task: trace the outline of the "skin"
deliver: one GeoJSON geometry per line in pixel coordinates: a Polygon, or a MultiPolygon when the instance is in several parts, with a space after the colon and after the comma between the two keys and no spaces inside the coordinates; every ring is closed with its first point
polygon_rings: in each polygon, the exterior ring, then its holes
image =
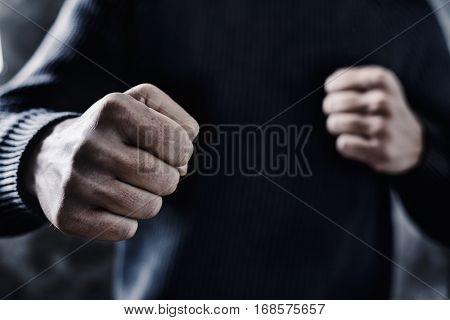
{"type": "Polygon", "coordinates": [[[411,110],[406,99],[400,82],[393,72],[379,66],[367,66],[348,69],[341,69],[332,74],[325,82],[325,89],[327,94],[323,102],[323,110],[327,117],[326,127],[329,132],[337,137],[336,142],[336,149],[344,157],[364,163],[376,171],[393,175],[397,175],[412,169],[418,164],[423,150],[423,133],[422,126],[411,110]]]}
{"type": "Polygon", "coordinates": [[[49,221],[64,233],[91,238],[106,240],[123,240],[131,238],[137,232],[138,220],[151,218],[157,215],[162,205],[162,197],[174,192],[193,151],[192,141],[198,133],[198,123],[168,96],[156,87],[145,84],[136,87],[124,93],[115,93],[107,95],[92,106],[81,117],[64,121],[55,126],[37,148],[27,176],[29,191],[37,197],[44,212],[49,221]]]}
{"type": "MultiPolygon", "coordinates": [[[[143,84],[123,93],[113,93],[101,99],[78,118],[66,120],[53,127],[37,148],[27,171],[27,188],[37,197],[48,220],[64,233],[91,238],[107,240],[124,240],[133,237],[141,219],[149,219],[157,215],[162,205],[162,197],[174,192],[193,152],[192,140],[197,136],[199,128],[197,122],[167,95],[153,85],[143,84]]],[[[336,149],[344,157],[364,163],[379,172],[390,174],[400,174],[411,169],[418,164],[423,148],[422,127],[410,109],[399,81],[391,71],[375,66],[336,70],[325,82],[326,97],[323,103],[323,110],[327,116],[327,130],[336,137],[336,149]]]]}

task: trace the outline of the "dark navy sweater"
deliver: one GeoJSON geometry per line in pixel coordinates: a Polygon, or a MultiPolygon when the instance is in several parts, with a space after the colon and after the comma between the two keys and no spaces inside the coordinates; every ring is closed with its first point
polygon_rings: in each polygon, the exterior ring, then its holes
{"type": "MultiPolygon", "coordinates": [[[[51,32],[30,62],[18,76],[0,90],[0,234],[8,236],[30,231],[47,222],[36,201],[26,193],[23,184],[23,169],[44,128],[83,111],[106,94],[145,82],[155,84],[170,95],[202,124],[261,125],[293,103],[306,96],[291,109],[269,123],[283,127],[308,125],[313,129],[303,151],[313,175],[279,176],[272,178],[283,190],[259,175],[227,174],[220,168],[215,175],[194,174],[183,181],[174,195],[167,197],[161,213],[153,220],[141,223],[136,237],[117,246],[116,291],[118,298],[225,298],[287,298],[300,299],[339,298],[385,298],[389,296],[391,264],[386,258],[391,257],[390,187],[398,192],[412,217],[426,233],[445,244],[450,244],[448,191],[449,183],[450,57],[436,20],[425,1],[353,0],[283,0],[211,0],[93,1],[69,1],[51,32]],[[325,92],[317,89],[331,72],[356,62],[360,65],[377,64],[393,70],[401,80],[410,104],[423,123],[426,131],[426,149],[419,165],[408,173],[395,177],[378,174],[361,164],[344,159],[335,151],[334,138],[327,133],[321,107],[325,92]]],[[[231,146],[225,141],[215,149],[219,154],[231,146]]],[[[198,142],[206,144],[204,135],[200,134],[198,142]]]]}

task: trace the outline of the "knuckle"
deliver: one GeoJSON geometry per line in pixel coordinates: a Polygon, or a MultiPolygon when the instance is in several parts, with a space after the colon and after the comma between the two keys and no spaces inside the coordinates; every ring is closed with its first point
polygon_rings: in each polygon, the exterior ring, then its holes
{"type": "Polygon", "coordinates": [[[348,106],[352,106],[357,102],[357,98],[352,94],[345,94],[347,95],[342,95],[337,101],[337,105],[338,103],[339,107],[348,106]]]}
{"type": "Polygon", "coordinates": [[[151,96],[151,95],[156,93],[160,90],[154,85],[149,83],[144,83],[137,86],[136,87],[137,90],[139,91],[143,91],[147,93],[147,94],[151,96]]]}
{"type": "Polygon", "coordinates": [[[370,125],[367,120],[363,118],[364,119],[355,119],[351,121],[350,126],[352,130],[358,133],[368,133],[370,130],[370,125]]]}
{"type": "Polygon", "coordinates": [[[384,78],[384,80],[389,80],[395,77],[395,73],[390,69],[382,66],[378,66],[378,72],[382,73],[384,78]]]}
{"type": "MultiPolygon", "coordinates": [[[[111,150],[111,152],[106,152],[105,158],[102,164],[107,164],[110,170],[110,172],[125,175],[131,174],[133,169],[135,169],[133,166],[127,163],[127,157],[121,152],[111,150]]],[[[136,170],[139,170],[138,166],[138,156],[131,155],[130,157],[133,164],[136,163],[136,170]]],[[[138,152],[136,149],[136,153],[138,152]]]]}
{"type": "Polygon", "coordinates": [[[178,185],[180,177],[179,173],[177,172],[179,171],[174,168],[172,168],[170,173],[166,175],[163,177],[163,181],[161,184],[161,190],[160,195],[165,196],[172,194],[176,189],[178,185]]]}
{"type": "Polygon", "coordinates": [[[110,107],[115,108],[113,107],[117,107],[117,105],[119,105],[123,98],[123,94],[121,93],[114,92],[114,93],[107,94],[103,99],[103,104],[105,108],[110,107]]]}
{"type": "Polygon", "coordinates": [[[377,84],[387,87],[391,87],[393,85],[398,84],[398,79],[394,71],[391,70],[381,66],[375,66],[377,67],[373,67],[372,75],[373,77],[373,81],[377,84]]]}
{"type": "Polygon", "coordinates": [[[161,196],[150,193],[144,193],[146,194],[139,193],[141,194],[123,194],[118,197],[119,201],[115,202],[115,206],[122,208],[123,212],[128,212],[126,217],[132,219],[148,219],[152,218],[157,215],[161,208],[162,204],[162,200],[161,196]]]}
{"type": "Polygon", "coordinates": [[[147,206],[146,204],[145,209],[146,215],[145,213],[145,218],[148,219],[155,217],[159,212],[161,210],[163,201],[161,196],[155,196],[153,195],[147,202],[147,206]]]}
{"type": "Polygon", "coordinates": [[[372,76],[375,82],[378,83],[385,83],[387,79],[388,75],[387,70],[384,68],[380,66],[375,66],[377,67],[373,67],[372,72],[372,76]]]}
{"type": "Polygon", "coordinates": [[[88,138],[87,138],[79,145],[78,149],[75,154],[75,157],[84,157],[88,155],[92,155],[97,153],[99,150],[99,145],[96,139],[88,138]]]}
{"type": "Polygon", "coordinates": [[[377,105],[381,105],[388,101],[388,96],[386,92],[384,91],[379,90],[374,93],[374,101],[377,105]]]}
{"type": "Polygon", "coordinates": [[[373,150],[381,151],[381,150],[383,146],[383,145],[380,139],[372,139],[370,142],[370,143],[369,147],[373,150]]]}
{"type": "Polygon", "coordinates": [[[327,129],[332,133],[337,131],[338,123],[337,118],[333,116],[329,116],[327,119],[326,124],[327,129]]]}
{"type": "Polygon", "coordinates": [[[383,162],[387,160],[388,158],[388,150],[386,141],[383,139],[372,139],[370,143],[370,148],[372,151],[378,163],[379,162],[383,162]]]}
{"type": "Polygon", "coordinates": [[[351,146],[350,145],[350,141],[344,136],[339,136],[336,141],[336,147],[339,151],[343,152],[347,152],[351,146]]]}
{"type": "Polygon", "coordinates": [[[337,69],[326,78],[325,83],[325,90],[328,91],[334,87],[335,83],[337,83],[340,79],[339,80],[339,75],[340,75],[348,70],[347,68],[340,68],[338,69],[337,69]]]}
{"type": "Polygon", "coordinates": [[[192,154],[193,154],[194,148],[193,144],[190,139],[186,131],[182,130],[184,131],[180,133],[180,136],[178,146],[176,152],[175,166],[178,167],[187,164],[192,154]]]}
{"type": "Polygon", "coordinates": [[[378,91],[372,92],[370,99],[370,111],[375,112],[382,111],[386,108],[388,101],[388,96],[386,92],[380,90],[376,90],[378,91]]]}
{"type": "Polygon", "coordinates": [[[131,239],[136,234],[138,226],[138,224],[136,220],[129,220],[119,226],[116,231],[116,240],[118,241],[131,239]]]}
{"type": "Polygon", "coordinates": [[[98,169],[103,167],[104,163],[109,160],[109,155],[105,151],[99,142],[94,138],[86,139],[79,145],[72,158],[72,164],[73,172],[70,173],[74,175],[77,171],[81,173],[86,172],[93,169],[94,167],[98,169]]]}
{"type": "Polygon", "coordinates": [[[191,135],[193,139],[198,136],[200,129],[200,127],[197,121],[194,120],[193,119],[189,125],[190,137],[191,135]]]}
{"type": "Polygon", "coordinates": [[[334,97],[331,93],[324,98],[322,107],[324,112],[327,113],[331,112],[331,111],[333,107],[333,103],[334,97]]]}
{"type": "Polygon", "coordinates": [[[377,118],[373,119],[369,129],[369,134],[377,135],[381,134],[385,131],[386,127],[386,123],[385,123],[384,119],[380,118],[377,118]]]}
{"type": "MultiPolygon", "coordinates": [[[[150,176],[154,175],[164,168],[164,164],[160,162],[155,161],[154,156],[136,149],[135,156],[130,156],[131,161],[130,162],[135,164],[137,172],[135,173],[150,176]]],[[[129,174],[131,169],[130,166],[128,166],[121,170],[123,174],[129,174]]]]}
{"type": "Polygon", "coordinates": [[[84,168],[82,168],[78,165],[73,167],[68,173],[62,186],[63,198],[61,204],[61,209],[69,205],[69,200],[76,194],[81,195],[80,189],[84,191],[89,188],[86,188],[86,180],[84,170],[84,168]]]}
{"type": "Polygon", "coordinates": [[[104,203],[109,202],[114,205],[115,204],[119,206],[127,201],[129,201],[129,197],[125,196],[120,192],[116,190],[116,188],[111,187],[113,182],[106,179],[98,179],[94,186],[92,187],[90,191],[92,198],[96,200],[100,204],[104,203]]]}
{"type": "Polygon", "coordinates": [[[144,83],[135,87],[135,93],[138,95],[137,100],[142,103],[146,105],[155,105],[155,107],[158,107],[155,102],[155,98],[159,95],[160,91],[156,86],[148,83],[144,83]]]}
{"type": "Polygon", "coordinates": [[[108,93],[104,98],[103,97],[105,105],[109,105],[111,104],[113,105],[117,103],[117,102],[122,100],[122,98],[123,94],[118,92],[108,93]]]}
{"type": "Polygon", "coordinates": [[[124,94],[120,93],[110,93],[103,98],[103,101],[102,106],[100,112],[100,120],[107,118],[108,119],[117,115],[118,115],[126,109],[126,105],[124,102],[124,94]]]}

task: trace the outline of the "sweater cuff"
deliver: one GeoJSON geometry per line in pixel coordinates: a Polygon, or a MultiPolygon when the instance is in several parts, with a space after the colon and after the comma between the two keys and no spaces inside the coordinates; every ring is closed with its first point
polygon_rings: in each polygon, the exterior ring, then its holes
{"type": "Polygon", "coordinates": [[[428,125],[424,125],[424,149],[421,160],[415,168],[400,176],[391,176],[392,185],[398,192],[409,214],[420,228],[430,237],[447,246],[450,246],[450,239],[448,229],[448,198],[450,187],[450,159],[448,143],[444,140],[447,135],[443,132],[439,130],[434,130],[432,126],[428,125]]]}
{"type": "Polygon", "coordinates": [[[44,223],[46,219],[42,212],[37,200],[29,194],[24,186],[23,168],[28,161],[34,147],[48,127],[66,119],[78,116],[76,113],[62,113],[50,112],[44,109],[34,109],[26,112],[14,115],[15,120],[4,134],[0,141],[0,212],[1,216],[0,235],[13,235],[32,230],[44,223]]]}
{"type": "Polygon", "coordinates": [[[421,157],[418,163],[414,168],[403,174],[396,176],[390,176],[390,181],[393,187],[409,194],[419,194],[417,190],[431,192],[431,190],[446,189],[450,182],[450,156],[449,152],[450,148],[447,143],[442,140],[443,134],[437,130],[427,122],[422,121],[424,133],[424,149],[421,157]]]}
{"type": "Polygon", "coordinates": [[[432,185],[436,186],[442,184],[448,184],[450,177],[450,162],[449,147],[446,142],[441,141],[443,134],[436,131],[436,129],[426,122],[422,122],[424,130],[424,149],[420,160],[417,166],[408,173],[407,172],[406,177],[416,180],[415,183],[420,182],[426,185],[432,185]]]}

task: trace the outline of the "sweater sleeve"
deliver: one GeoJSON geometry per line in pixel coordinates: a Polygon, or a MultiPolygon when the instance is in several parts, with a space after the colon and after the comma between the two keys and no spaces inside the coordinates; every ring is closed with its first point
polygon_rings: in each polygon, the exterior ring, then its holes
{"type": "Polygon", "coordinates": [[[0,236],[10,236],[33,230],[47,221],[36,200],[27,193],[23,185],[23,170],[34,147],[48,127],[70,117],[75,117],[107,93],[126,90],[125,84],[127,65],[127,9],[129,4],[125,1],[107,0],[71,0],[64,5],[57,20],[32,58],[17,75],[0,89],[0,236]]]}
{"type": "Polygon", "coordinates": [[[415,46],[421,46],[414,51],[416,57],[409,62],[412,70],[410,79],[404,84],[406,95],[411,106],[418,116],[423,125],[425,148],[419,165],[406,174],[392,178],[393,186],[399,194],[409,214],[422,230],[430,236],[445,245],[450,246],[450,55],[443,35],[435,19],[430,19],[417,30],[415,38],[415,46]]]}

